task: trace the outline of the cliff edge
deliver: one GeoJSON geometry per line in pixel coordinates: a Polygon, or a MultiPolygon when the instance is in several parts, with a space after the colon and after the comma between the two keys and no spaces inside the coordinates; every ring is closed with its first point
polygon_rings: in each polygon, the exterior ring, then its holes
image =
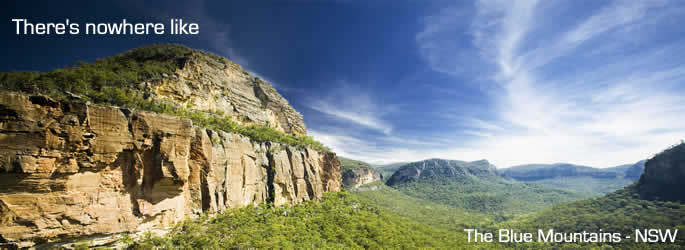
{"type": "Polygon", "coordinates": [[[133,56],[125,54],[94,63],[99,68],[115,68],[127,63],[140,63],[144,69],[149,61],[166,63],[146,68],[136,77],[96,76],[103,73],[87,65],[67,70],[18,76],[12,73],[0,75],[3,89],[0,93],[0,246],[30,247],[40,244],[166,228],[189,217],[222,212],[227,209],[268,202],[278,206],[322,198],[323,192],[335,192],[341,189],[341,166],[336,155],[313,145],[310,138],[301,137],[307,134],[301,117],[268,83],[253,77],[236,65],[225,59],[177,46],[158,48],[178,50],[172,58],[153,46],[133,56]],[[191,119],[170,115],[144,111],[135,107],[148,106],[167,108],[169,104],[191,115],[191,119]],[[211,121],[221,126],[223,116],[240,125],[226,125],[242,134],[220,129],[210,129],[193,121],[211,121]],[[78,80],[98,81],[105,78],[110,80],[106,85],[88,81],[86,91],[79,89],[78,80]],[[146,79],[134,84],[116,83],[115,80],[146,79]],[[54,80],[64,77],[77,82],[69,85],[54,80]],[[133,108],[113,106],[122,101],[133,108]],[[259,138],[279,138],[279,143],[259,138]]]}
{"type": "Polygon", "coordinates": [[[455,177],[460,178],[467,175],[482,176],[498,176],[498,174],[495,166],[491,164],[486,160],[483,160],[468,162],[453,160],[435,159],[430,159],[422,161],[406,164],[395,172],[386,183],[387,185],[392,186],[425,178],[434,176],[451,177],[455,177]]]}
{"type": "Polygon", "coordinates": [[[653,200],[678,201],[682,202],[685,201],[685,191],[682,186],[682,183],[685,178],[685,143],[681,142],[647,160],[645,164],[644,172],[637,183],[637,188],[642,198],[653,200]]]}

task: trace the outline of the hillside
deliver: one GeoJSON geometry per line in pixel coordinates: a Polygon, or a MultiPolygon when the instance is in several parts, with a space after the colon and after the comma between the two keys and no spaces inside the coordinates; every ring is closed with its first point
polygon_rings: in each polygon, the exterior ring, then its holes
{"type": "Polygon", "coordinates": [[[589,194],[574,192],[533,183],[524,183],[502,176],[497,172],[495,167],[484,160],[472,162],[454,161],[434,159],[412,163],[402,167],[388,180],[387,184],[407,195],[418,198],[450,206],[492,215],[496,215],[495,220],[501,221],[509,219],[516,215],[533,212],[559,203],[587,198],[589,194]]]}
{"type": "Polygon", "coordinates": [[[349,188],[356,188],[363,185],[375,182],[383,180],[381,179],[384,177],[369,164],[364,162],[350,159],[342,157],[339,157],[340,162],[342,169],[342,182],[344,187],[349,188]]]}
{"type": "MultiPolygon", "coordinates": [[[[685,206],[682,199],[682,184],[685,176],[681,175],[685,170],[685,144],[679,144],[665,151],[646,161],[645,166],[645,172],[637,183],[602,197],[559,205],[531,215],[498,226],[502,227],[519,229],[523,231],[536,232],[538,228],[553,228],[558,231],[565,232],[576,232],[589,231],[596,232],[601,229],[606,232],[619,232],[625,235],[631,235],[635,229],[679,229],[677,241],[671,245],[649,246],[649,248],[682,248],[685,244],[685,237],[680,236],[685,228],[685,206]]],[[[621,247],[647,248],[646,244],[636,244],[632,239],[620,242],[621,247]]]]}
{"type": "Polygon", "coordinates": [[[406,183],[433,176],[452,177],[456,179],[467,176],[487,177],[496,176],[498,175],[495,167],[485,160],[471,162],[467,162],[454,160],[432,159],[406,164],[397,170],[389,179],[386,183],[390,186],[406,183]]]}
{"type": "Polygon", "coordinates": [[[244,135],[258,141],[271,141],[292,145],[313,147],[321,151],[330,151],[326,147],[306,135],[306,128],[300,114],[268,83],[250,74],[238,65],[224,58],[208,53],[191,49],[182,45],[162,44],[139,47],[118,55],[96,60],[92,63],[78,62],[71,67],[45,72],[22,72],[0,73],[0,89],[34,95],[46,95],[57,101],[65,101],[82,103],[86,102],[161,113],[192,120],[194,124],[206,128],[244,135]]]}
{"type": "Polygon", "coordinates": [[[383,175],[383,181],[387,181],[398,169],[407,164],[407,162],[399,162],[395,163],[382,165],[374,165],[374,168],[383,175]]]}
{"type": "Polygon", "coordinates": [[[149,249],[153,246],[164,249],[189,248],[205,249],[244,248],[361,248],[371,249],[384,248],[466,248],[468,244],[464,235],[459,232],[438,228],[413,221],[387,212],[346,192],[328,194],[319,202],[307,202],[291,207],[281,207],[277,208],[265,206],[250,207],[234,210],[212,219],[207,218],[187,222],[177,228],[166,237],[150,237],[134,245],[134,249],[149,249]]]}
{"type": "Polygon", "coordinates": [[[340,162],[343,169],[343,170],[350,169],[373,169],[373,167],[369,164],[365,162],[360,161],[347,158],[343,157],[339,157],[340,162]]]}
{"type": "Polygon", "coordinates": [[[533,164],[521,165],[499,170],[501,174],[523,182],[539,183],[565,189],[586,193],[592,193],[596,195],[606,194],[622,188],[635,182],[642,173],[644,166],[644,160],[634,164],[630,164],[609,168],[596,168],[565,163],[551,164],[533,164]]]}
{"type": "Polygon", "coordinates": [[[338,192],[341,188],[341,170],[337,156],[320,143],[307,136],[301,117],[268,83],[252,76],[226,59],[178,45],[156,45],[138,48],[115,56],[45,73],[21,72],[0,73],[0,248],[43,246],[93,236],[114,240],[119,233],[148,231],[168,227],[188,218],[216,214],[235,208],[268,203],[275,206],[296,204],[306,201],[321,199],[326,192],[338,192]]]}
{"type": "Polygon", "coordinates": [[[558,205],[534,214],[495,226],[502,228],[513,228],[525,232],[535,232],[539,229],[554,229],[559,232],[597,232],[601,229],[605,232],[617,232],[623,235],[632,235],[636,229],[679,229],[677,240],[671,247],[664,246],[658,247],[654,246],[650,247],[644,246],[648,243],[637,244],[632,240],[623,240],[619,245],[624,248],[631,246],[637,249],[653,248],[670,249],[685,246],[685,237],[680,236],[685,230],[685,205],[681,203],[656,201],[641,199],[635,184],[623,189],[602,197],[565,204],[558,205]]]}
{"type": "Polygon", "coordinates": [[[665,201],[685,202],[685,189],[682,187],[685,180],[685,141],[668,149],[648,160],[646,164],[644,173],[640,178],[637,184],[637,189],[642,199],[665,201]]]}
{"type": "Polygon", "coordinates": [[[492,216],[442,204],[422,199],[407,195],[393,188],[382,185],[378,188],[373,190],[353,191],[352,195],[363,201],[376,206],[381,210],[432,226],[449,230],[460,234],[464,228],[484,228],[493,223],[492,216]]]}

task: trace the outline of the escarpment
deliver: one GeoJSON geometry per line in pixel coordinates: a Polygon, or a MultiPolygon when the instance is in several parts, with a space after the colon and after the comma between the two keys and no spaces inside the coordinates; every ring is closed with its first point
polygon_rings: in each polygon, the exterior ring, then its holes
{"type": "Polygon", "coordinates": [[[646,161],[644,171],[636,185],[639,193],[642,198],[653,200],[672,201],[685,201],[685,191],[682,184],[685,179],[685,143],[681,142],[658,154],[646,161]]]}
{"type": "Polygon", "coordinates": [[[191,120],[176,117],[109,106],[66,101],[57,101],[48,97],[3,91],[0,95],[0,242],[24,246],[78,237],[142,231],[170,226],[188,217],[194,217],[204,212],[217,213],[226,209],[268,202],[278,205],[289,204],[320,198],[324,192],[339,191],[341,184],[341,169],[335,153],[319,152],[307,147],[297,147],[271,142],[255,142],[245,136],[195,127],[191,120]]]}
{"type": "Polygon", "coordinates": [[[139,84],[138,89],[148,94],[151,99],[161,101],[167,101],[178,104],[192,110],[223,113],[242,125],[249,125],[253,124],[271,127],[288,134],[301,136],[306,134],[306,128],[301,115],[268,83],[261,79],[251,75],[238,65],[222,58],[210,56],[200,52],[192,51],[177,59],[177,67],[173,74],[165,74],[160,77],[145,80],[139,84]]]}
{"type": "Polygon", "coordinates": [[[461,178],[465,176],[471,176],[488,177],[499,176],[495,166],[489,163],[487,160],[483,160],[468,162],[454,160],[432,159],[406,164],[395,172],[389,179],[386,184],[391,186],[414,181],[424,178],[436,176],[461,178]]]}
{"type": "Polygon", "coordinates": [[[358,168],[356,169],[344,169],[342,176],[342,183],[344,187],[349,188],[356,188],[365,184],[366,184],[382,180],[382,174],[372,169],[366,168],[358,168]]]}
{"type": "Polygon", "coordinates": [[[300,136],[306,135],[306,128],[301,115],[268,83],[244,70],[241,66],[221,57],[180,45],[162,44],[142,47],[130,50],[118,55],[96,60],[92,64],[80,62],[71,67],[47,72],[0,72],[0,88],[18,92],[48,95],[60,100],[71,100],[76,99],[95,103],[138,108],[162,113],[197,112],[225,117],[240,125],[247,126],[254,125],[268,127],[289,135],[300,136]]]}

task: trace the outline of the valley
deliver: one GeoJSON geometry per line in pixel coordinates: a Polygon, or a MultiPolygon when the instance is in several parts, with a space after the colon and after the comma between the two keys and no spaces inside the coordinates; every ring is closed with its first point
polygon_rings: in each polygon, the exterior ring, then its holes
{"type": "MultiPolygon", "coordinates": [[[[260,235],[259,239],[270,236],[280,246],[320,248],[324,247],[381,248],[389,246],[408,248],[518,249],[523,248],[545,249],[550,248],[577,249],[613,247],[623,249],[681,249],[685,243],[679,234],[685,229],[685,204],[680,202],[679,184],[673,183],[657,187],[676,191],[674,196],[656,197],[652,195],[655,182],[664,184],[659,180],[644,176],[635,182],[603,195],[582,192],[557,186],[515,180],[485,161],[470,162],[430,159],[425,161],[403,164],[386,183],[378,180],[335,194],[327,194],[321,202],[306,202],[290,208],[263,206],[243,208],[213,219],[206,218],[185,223],[166,237],[149,237],[132,245],[141,249],[152,246],[175,246],[183,242],[207,242],[220,245],[270,247],[273,241],[259,241],[237,235],[260,235]],[[510,236],[530,233],[529,243],[517,238],[509,238],[511,242],[470,242],[465,229],[497,233],[501,229],[508,229],[510,236]],[[636,239],[636,231],[654,228],[668,230],[677,235],[660,243],[651,243],[636,239]],[[570,242],[555,242],[548,229],[560,235],[579,233],[570,242]],[[237,237],[216,238],[229,232],[237,237]]],[[[670,166],[683,166],[682,156],[685,144],[680,144],[663,152],[645,163],[646,170],[654,173],[673,170],[670,166]]],[[[340,165],[348,169],[362,168],[374,171],[370,164],[343,158],[340,165]]],[[[618,172],[623,173],[627,167],[585,171],[604,173],[618,172]]],[[[613,179],[597,183],[609,187],[613,179]]],[[[564,174],[558,174],[555,179],[564,179],[564,174]]]]}
{"type": "Polygon", "coordinates": [[[485,160],[467,161],[433,158],[420,161],[377,165],[335,155],[332,149],[308,135],[302,116],[270,84],[223,57],[177,45],[151,45],[93,62],[45,73],[33,72],[0,73],[0,133],[0,154],[3,158],[0,170],[0,248],[52,248],[118,247],[131,249],[324,248],[376,249],[381,248],[497,249],[510,248],[582,248],[595,247],[676,249],[685,247],[683,236],[667,242],[649,243],[626,240],[619,242],[471,242],[465,230],[493,232],[503,229],[511,235],[536,237],[541,228],[563,233],[606,232],[630,235],[641,229],[685,230],[685,194],[681,185],[685,179],[685,143],[677,144],[646,160],[608,168],[597,168],[566,163],[548,164],[527,164],[502,169],[485,160]]]}
{"type": "Polygon", "coordinates": [[[563,163],[551,164],[532,164],[509,167],[499,170],[503,175],[522,182],[538,183],[579,192],[588,193],[599,196],[600,195],[607,194],[631,184],[638,180],[644,169],[644,165],[645,161],[641,161],[634,164],[628,164],[614,167],[604,168],[596,168],[563,163]]]}

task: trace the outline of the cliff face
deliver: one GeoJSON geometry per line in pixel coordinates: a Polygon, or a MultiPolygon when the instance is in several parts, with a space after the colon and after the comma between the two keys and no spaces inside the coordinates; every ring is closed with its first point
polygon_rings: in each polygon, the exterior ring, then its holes
{"type": "Polygon", "coordinates": [[[453,177],[459,177],[467,175],[482,176],[497,176],[498,174],[495,166],[484,160],[468,162],[452,160],[434,159],[426,160],[407,164],[396,171],[389,179],[386,183],[391,186],[407,182],[415,181],[421,178],[434,176],[453,177]]]}
{"type": "Polygon", "coordinates": [[[637,184],[638,190],[640,194],[643,198],[659,200],[676,201],[685,201],[685,189],[683,189],[683,180],[685,180],[685,143],[681,143],[662,152],[650,159],[646,161],[644,171],[637,184]]]}
{"type": "MultiPolygon", "coordinates": [[[[215,213],[226,209],[270,201],[277,205],[290,204],[320,198],[323,192],[340,190],[341,169],[337,158],[334,153],[321,153],[307,148],[303,149],[269,142],[256,143],[243,136],[193,127],[191,120],[144,112],[136,112],[116,107],[57,102],[49,98],[4,92],[0,94],[0,242],[16,243],[20,246],[81,236],[143,231],[168,226],[203,212],[215,213]]],[[[304,125],[288,127],[292,129],[304,129],[304,125]]]]}
{"type": "Polygon", "coordinates": [[[165,75],[160,79],[151,79],[140,84],[138,88],[149,95],[152,99],[169,101],[195,110],[215,112],[220,111],[231,117],[237,122],[244,125],[254,124],[268,126],[292,135],[306,135],[306,128],[301,115],[268,83],[258,78],[252,76],[238,65],[222,58],[210,56],[201,52],[195,51],[177,60],[178,67],[173,75],[165,75]]]}
{"type": "Polygon", "coordinates": [[[362,185],[370,183],[377,181],[382,180],[382,175],[376,171],[372,169],[364,168],[359,168],[355,169],[347,169],[343,171],[342,178],[342,183],[344,187],[349,188],[356,188],[362,185]]]}

